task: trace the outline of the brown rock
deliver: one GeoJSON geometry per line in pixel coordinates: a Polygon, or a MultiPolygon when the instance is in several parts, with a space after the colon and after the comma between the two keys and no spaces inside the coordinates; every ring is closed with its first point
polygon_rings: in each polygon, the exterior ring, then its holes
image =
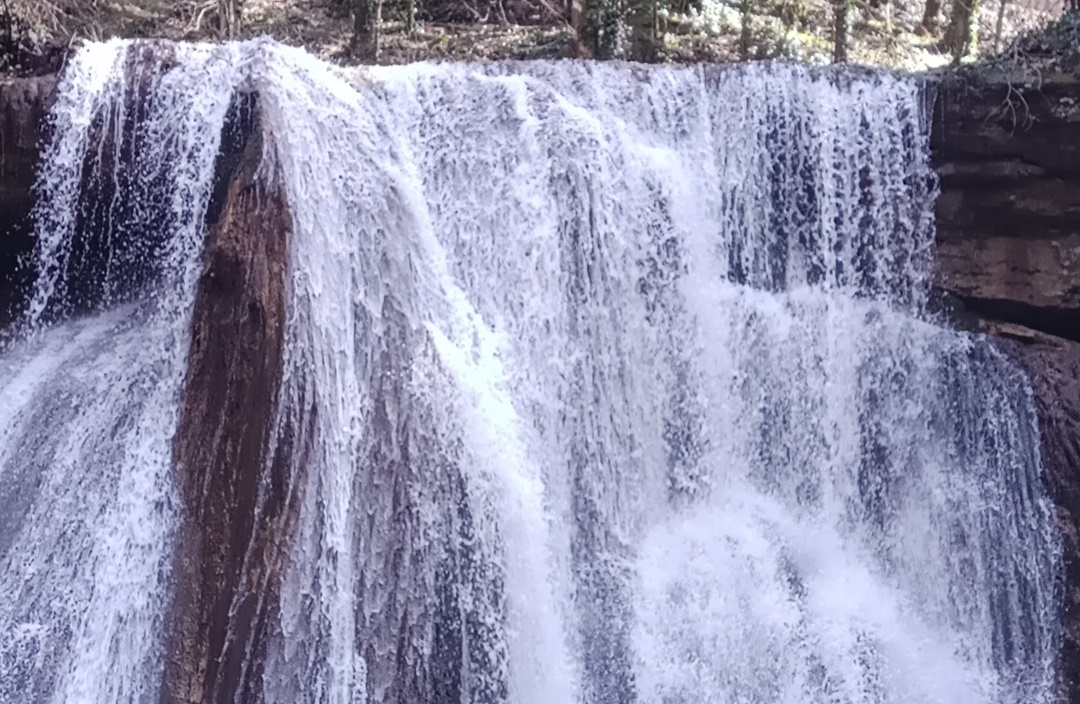
{"type": "Polygon", "coordinates": [[[934,159],[943,189],[937,203],[937,281],[940,287],[961,297],[966,302],[1009,301],[1011,313],[1003,314],[999,308],[994,315],[1041,330],[1047,324],[1024,318],[1055,317],[1049,332],[1069,338],[1080,338],[1080,330],[1070,334],[1065,328],[1080,321],[1080,107],[1080,83],[1061,82],[1029,87],[999,74],[963,71],[948,75],[942,82],[935,115],[933,139],[934,159]]]}
{"type": "Polygon", "coordinates": [[[256,701],[260,693],[263,637],[270,615],[276,611],[278,587],[292,515],[281,479],[284,469],[268,456],[282,368],[286,242],[291,220],[283,193],[257,175],[262,154],[256,108],[245,131],[246,149],[228,183],[218,221],[210,234],[195,303],[189,363],[174,450],[176,473],[185,507],[174,562],[174,594],[162,701],[178,703],[256,701]]]}

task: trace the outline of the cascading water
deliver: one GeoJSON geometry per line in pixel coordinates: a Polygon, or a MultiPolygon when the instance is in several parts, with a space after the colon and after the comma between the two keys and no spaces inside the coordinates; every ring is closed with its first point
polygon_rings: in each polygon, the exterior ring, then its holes
{"type": "Polygon", "coordinates": [[[141,702],[155,700],[163,664],[162,633],[169,593],[169,550],[177,519],[175,487],[170,475],[171,445],[187,354],[191,309],[221,124],[231,98],[237,52],[175,46],[176,69],[163,71],[164,56],[115,42],[86,46],[65,73],[52,114],[53,140],[43,157],[38,184],[36,282],[18,338],[0,355],[0,594],[0,702],[141,702]]]}
{"type": "Polygon", "coordinates": [[[937,327],[925,312],[932,261],[934,179],[928,163],[927,99],[918,81],[864,72],[817,72],[785,65],[674,69],[564,63],[400,67],[349,73],[268,41],[218,47],[169,47],[170,61],[135,60],[143,45],[89,45],[67,73],[54,114],[57,131],[42,168],[37,287],[19,338],[0,355],[0,582],[12,597],[0,604],[0,701],[153,701],[160,689],[172,538],[179,517],[169,462],[217,142],[234,90],[258,91],[265,135],[262,174],[283,187],[290,210],[284,369],[273,444],[286,458],[298,513],[261,675],[265,702],[705,702],[1050,704],[1060,638],[1058,542],[1039,476],[1038,435],[1027,381],[983,339],[937,327]],[[87,183],[113,179],[89,223],[77,218],[87,183]],[[121,150],[107,144],[140,139],[133,172],[120,176],[121,150]],[[85,250],[88,227],[111,258],[99,265],[85,250]],[[146,91],[140,112],[125,114],[130,86],[146,91]]]}
{"type": "MultiPolygon", "coordinates": [[[[485,390],[513,407],[517,436],[544,485],[551,539],[528,547],[549,564],[585,701],[730,702],[1049,702],[1057,647],[1055,541],[1049,509],[1039,490],[1037,439],[1027,384],[986,343],[920,321],[930,277],[934,184],[928,161],[926,100],[915,81],[865,74],[816,74],[790,66],[635,71],[624,67],[541,64],[528,66],[390,69],[377,75],[388,122],[404,133],[397,139],[450,271],[480,321],[476,337],[491,339],[504,376],[485,390]]],[[[472,418],[484,405],[468,401],[459,414],[472,418]]],[[[474,356],[467,335],[455,358],[474,356]]]]}

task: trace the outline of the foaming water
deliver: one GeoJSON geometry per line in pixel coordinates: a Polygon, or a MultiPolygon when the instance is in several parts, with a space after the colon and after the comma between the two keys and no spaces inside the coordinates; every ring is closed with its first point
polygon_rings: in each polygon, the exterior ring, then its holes
{"type": "Polygon", "coordinates": [[[419,178],[389,131],[391,124],[383,107],[307,54],[274,49],[266,54],[267,68],[259,87],[273,143],[272,160],[285,184],[293,217],[283,411],[291,427],[312,427],[314,450],[296,477],[304,497],[292,566],[282,588],[281,633],[273,644],[265,679],[267,700],[351,701],[365,691],[372,700],[494,700],[547,701],[572,698],[568,661],[549,583],[541,483],[522,443],[513,405],[501,386],[494,345],[465,295],[448,274],[419,190],[419,178]]]}
{"type": "Polygon", "coordinates": [[[982,339],[946,331],[921,320],[930,282],[936,183],[928,163],[928,98],[916,80],[867,73],[815,72],[789,65],[678,69],[543,64],[379,69],[375,89],[421,184],[424,208],[454,282],[464,290],[483,334],[493,340],[518,434],[543,479],[551,537],[541,549],[551,571],[582,701],[975,702],[1051,701],[1059,637],[1057,540],[1039,476],[1038,439],[1027,382],[982,339]]]}
{"type": "Polygon", "coordinates": [[[272,453],[288,453],[288,491],[300,508],[264,657],[261,699],[270,702],[754,702],[876,704],[1050,704],[1061,637],[1058,542],[1041,481],[1034,407],[1026,380],[982,338],[944,330],[924,314],[932,263],[934,178],[928,162],[928,98],[918,81],[880,73],[811,70],[784,64],[683,68],[568,63],[415,66],[345,71],[268,41],[218,47],[165,47],[174,60],[150,69],[148,133],[144,170],[110,190],[159,193],[170,236],[118,262],[145,272],[135,289],[98,264],[95,286],[71,283],[79,264],[80,155],[94,151],[94,111],[120,108],[136,48],[89,45],[65,80],[42,181],[48,207],[39,212],[39,276],[23,341],[4,351],[0,439],[0,501],[28,507],[0,531],[3,583],[20,595],[0,608],[3,695],[15,701],[142,701],[156,696],[176,499],[167,465],[214,154],[233,90],[258,90],[265,138],[261,175],[283,187],[290,209],[284,369],[272,453]],[[43,329],[46,322],[84,305],[87,292],[105,313],[43,329]]]}
{"type": "Polygon", "coordinates": [[[164,657],[162,642],[169,591],[170,546],[178,517],[177,494],[171,474],[171,445],[187,354],[191,309],[220,129],[237,78],[235,49],[172,47],[177,66],[166,69],[165,55],[116,41],[83,48],[67,69],[50,115],[54,136],[42,158],[35,215],[37,281],[16,340],[0,353],[0,602],[0,700],[7,702],[144,702],[156,699],[164,657]]]}

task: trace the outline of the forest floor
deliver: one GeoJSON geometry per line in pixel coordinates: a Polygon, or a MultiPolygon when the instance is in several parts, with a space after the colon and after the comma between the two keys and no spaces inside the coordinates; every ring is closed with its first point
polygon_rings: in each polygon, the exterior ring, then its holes
{"type": "MultiPolygon", "coordinates": [[[[113,37],[161,37],[179,40],[213,40],[219,38],[212,4],[202,0],[0,0],[0,12],[7,5],[15,17],[22,58],[3,69],[39,73],[75,42],[113,37]]],[[[379,62],[389,64],[425,60],[479,60],[556,58],[568,56],[571,32],[565,23],[547,21],[534,26],[478,22],[457,24],[418,21],[411,32],[394,15],[396,0],[385,0],[382,47],[379,62]]],[[[950,61],[938,37],[919,31],[922,4],[886,3],[875,9],[863,0],[856,0],[853,9],[850,58],[853,63],[907,70],[920,70],[944,66],[950,61]]],[[[336,9],[331,0],[245,0],[241,36],[268,35],[339,63],[352,63],[349,47],[352,25],[350,16],[336,9]]],[[[831,10],[830,0],[765,0],[753,3],[760,13],[751,15],[751,57],[758,59],[781,58],[820,64],[829,63],[831,10]]],[[[672,63],[737,61],[741,21],[737,0],[700,0],[702,10],[661,16],[661,25],[665,30],[659,59],[672,63]]],[[[979,54],[996,55],[1009,46],[1011,39],[1047,25],[1061,13],[1061,0],[983,0],[979,16],[979,54]]]]}

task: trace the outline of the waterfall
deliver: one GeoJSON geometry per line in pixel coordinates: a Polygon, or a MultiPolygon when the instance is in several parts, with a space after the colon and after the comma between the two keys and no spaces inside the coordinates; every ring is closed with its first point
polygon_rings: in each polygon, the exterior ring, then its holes
{"type": "Polygon", "coordinates": [[[0,702],[143,702],[155,699],[163,661],[162,631],[169,595],[169,550],[177,520],[176,491],[171,475],[171,445],[188,348],[189,322],[220,128],[231,97],[237,51],[174,46],[174,56],[117,42],[87,45],[67,68],[51,113],[52,141],[42,157],[35,217],[37,278],[18,337],[0,355],[0,594],[0,702]],[[180,65],[165,72],[170,57],[180,65]]]}
{"type": "Polygon", "coordinates": [[[220,135],[236,91],[259,94],[263,151],[260,175],[282,189],[289,206],[284,363],[270,449],[297,509],[255,699],[268,702],[995,704],[1056,702],[1061,626],[1060,543],[1040,475],[1039,434],[1028,380],[982,336],[953,331],[929,312],[936,180],[929,164],[929,87],[916,78],[849,69],[817,70],[786,64],[680,68],[561,62],[342,69],[263,39],[214,47],[115,42],[85,46],[63,76],[38,183],[36,283],[15,336],[0,352],[0,586],[0,702],[146,702],[161,696],[175,533],[182,516],[171,460],[220,135]]]}

